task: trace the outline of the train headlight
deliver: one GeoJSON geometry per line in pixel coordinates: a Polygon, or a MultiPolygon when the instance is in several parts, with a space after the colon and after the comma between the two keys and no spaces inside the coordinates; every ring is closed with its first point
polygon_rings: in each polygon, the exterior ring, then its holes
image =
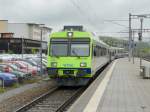
{"type": "Polygon", "coordinates": [[[57,67],[57,62],[51,62],[51,67],[57,67]]]}
{"type": "Polygon", "coordinates": [[[69,32],[67,33],[68,37],[73,37],[73,32],[69,32]]]}
{"type": "Polygon", "coordinates": [[[80,65],[80,67],[86,67],[87,65],[87,63],[83,62],[81,62],[80,65]]]}

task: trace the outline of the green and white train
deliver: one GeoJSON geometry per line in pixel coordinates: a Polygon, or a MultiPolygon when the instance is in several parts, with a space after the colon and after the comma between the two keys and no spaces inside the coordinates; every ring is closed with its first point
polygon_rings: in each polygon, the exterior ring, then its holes
{"type": "Polygon", "coordinates": [[[47,68],[49,77],[54,80],[57,81],[58,85],[63,86],[82,86],[87,85],[88,81],[89,82],[96,72],[98,70],[105,65],[115,58],[115,54],[118,49],[116,48],[112,48],[103,42],[101,41],[91,33],[81,30],[84,28],[81,26],[65,26],[63,31],[53,33],[50,35],[50,39],[48,47],[48,61],[47,68]]]}

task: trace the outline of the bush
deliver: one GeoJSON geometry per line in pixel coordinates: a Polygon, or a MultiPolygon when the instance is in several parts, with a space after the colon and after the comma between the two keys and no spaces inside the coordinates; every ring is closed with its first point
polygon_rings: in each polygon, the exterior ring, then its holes
{"type": "Polygon", "coordinates": [[[0,93],[4,93],[5,91],[5,89],[1,87],[0,88],[0,93]]]}

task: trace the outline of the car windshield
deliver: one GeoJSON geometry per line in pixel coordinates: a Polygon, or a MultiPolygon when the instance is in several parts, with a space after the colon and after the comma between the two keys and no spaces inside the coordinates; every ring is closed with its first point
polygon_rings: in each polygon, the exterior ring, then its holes
{"type": "Polygon", "coordinates": [[[27,62],[33,66],[34,66],[38,65],[32,60],[26,60],[27,62]]]}
{"type": "Polygon", "coordinates": [[[68,52],[68,45],[66,44],[51,44],[51,53],[50,51],[51,55],[52,56],[67,56],[68,52]]]}
{"type": "Polygon", "coordinates": [[[20,68],[21,67],[26,67],[26,66],[20,63],[12,63],[14,64],[18,67],[20,68]]]}
{"type": "Polygon", "coordinates": [[[89,56],[89,44],[72,44],[71,47],[71,56],[89,56]]]}
{"type": "Polygon", "coordinates": [[[15,65],[13,64],[9,65],[14,69],[18,69],[19,68],[15,65]]]}
{"type": "Polygon", "coordinates": [[[32,67],[32,65],[26,62],[22,61],[20,61],[21,63],[29,67],[32,67]]]}

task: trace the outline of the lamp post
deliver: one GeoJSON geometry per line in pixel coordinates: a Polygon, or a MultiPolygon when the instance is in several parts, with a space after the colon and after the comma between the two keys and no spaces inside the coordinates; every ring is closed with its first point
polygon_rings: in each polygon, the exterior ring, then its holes
{"type": "Polygon", "coordinates": [[[135,32],[133,30],[132,32],[132,50],[133,62],[134,65],[134,57],[135,45],[134,38],[135,34],[134,36],[135,32]]]}
{"type": "MultiPolygon", "coordinates": [[[[140,20],[141,23],[140,32],[139,40],[141,43],[142,39],[142,35],[143,23],[143,17],[141,17],[140,20]]],[[[142,53],[140,49],[140,69],[142,65],[142,53]]]]}
{"type": "Polygon", "coordinates": [[[39,24],[40,29],[41,33],[40,40],[40,73],[42,76],[43,71],[42,62],[42,42],[43,30],[44,24],[39,24]]]}
{"type": "Polygon", "coordinates": [[[10,49],[9,45],[10,47],[9,41],[7,46],[8,48],[7,47],[8,50],[8,54],[10,50],[10,49]]]}
{"type": "Polygon", "coordinates": [[[22,35],[21,41],[21,45],[22,43],[21,47],[22,51],[21,49],[22,58],[23,60],[24,48],[24,40],[22,35]]]}
{"type": "Polygon", "coordinates": [[[128,50],[129,52],[128,56],[129,58],[129,62],[131,59],[131,47],[132,41],[131,43],[132,39],[132,34],[131,23],[132,17],[131,19],[132,16],[130,12],[129,14],[129,44],[128,42],[129,46],[128,50]]]}

